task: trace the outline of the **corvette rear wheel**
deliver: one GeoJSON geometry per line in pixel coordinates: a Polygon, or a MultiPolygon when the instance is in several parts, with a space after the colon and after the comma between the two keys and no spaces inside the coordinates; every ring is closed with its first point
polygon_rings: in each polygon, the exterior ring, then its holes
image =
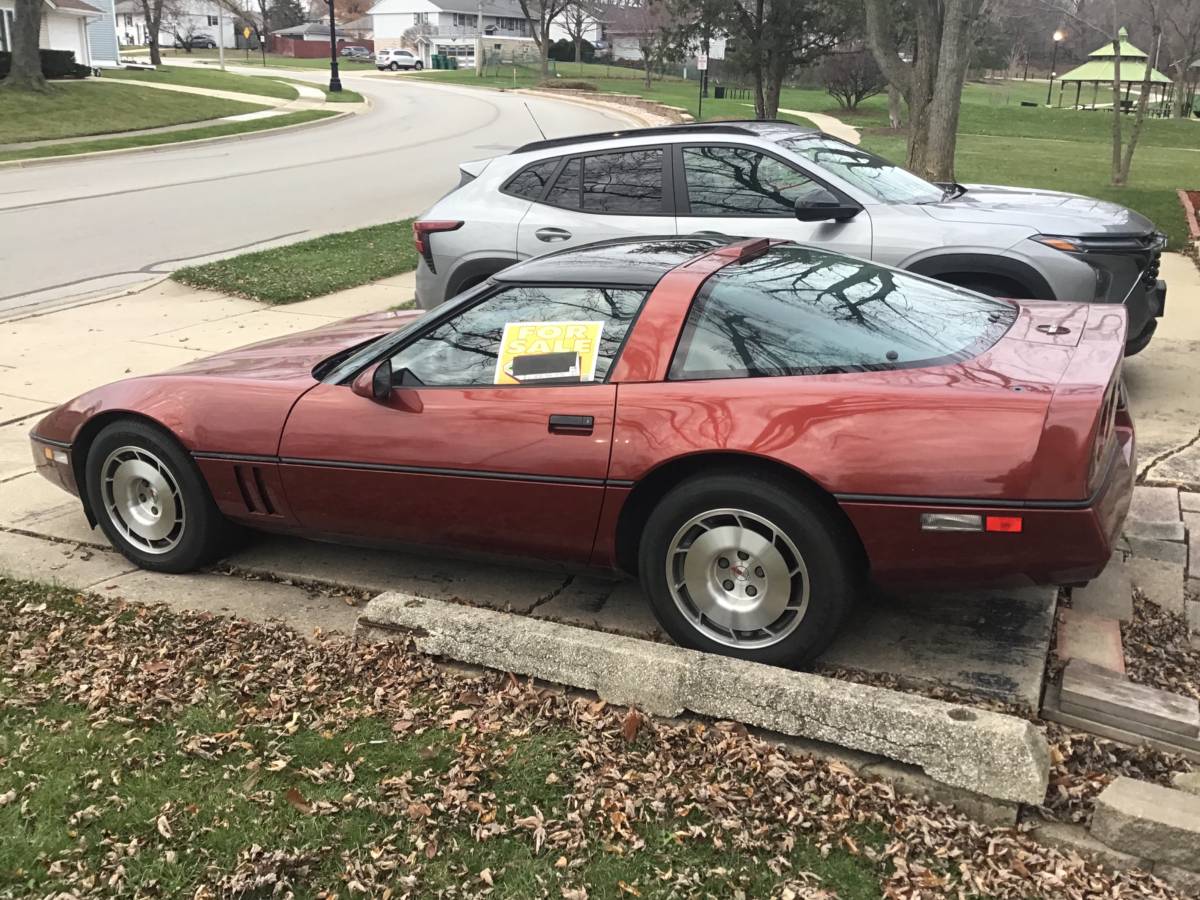
{"type": "Polygon", "coordinates": [[[830,512],[815,498],[764,477],[729,473],[689,479],[670,491],[652,512],[643,531],[639,559],[640,577],[658,621],[672,638],[683,646],[775,665],[798,666],[813,660],[837,634],[862,587],[843,524],[831,520],[830,512]]]}
{"type": "Polygon", "coordinates": [[[146,423],[130,420],[116,422],[103,429],[92,443],[86,461],[86,485],[90,506],[107,538],[123,555],[142,568],[173,573],[190,571],[211,560],[222,548],[222,535],[229,526],[222,517],[193,461],[170,435],[146,423]]]}

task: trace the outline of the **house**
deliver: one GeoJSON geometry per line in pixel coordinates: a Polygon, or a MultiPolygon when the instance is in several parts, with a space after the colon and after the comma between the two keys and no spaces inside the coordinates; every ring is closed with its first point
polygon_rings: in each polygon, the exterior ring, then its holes
{"type": "MultiPolygon", "coordinates": [[[[269,46],[272,52],[296,58],[315,58],[328,55],[329,51],[330,33],[328,24],[314,23],[306,23],[299,25],[271,32],[269,46]]],[[[361,37],[364,31],[363,27],[351,28],[354,23],[347,25],[337,24],[336,33],[337,47],[339,51],[347,45],[361,46],[374,51],[375,46],[371,38],[361,37]]]]}
{"type": "MultiPolygon", "coordinates": [[[[223,35],[222,45],[228,50],[238,47],[238,17],[226,9],[222,15],[217,3],[210,0],[187,0],[179,3],[164,4],[158,41],[160,46],[174,46],[194,37],[206,36],[217,42],[219,35],[223,35]]],[[[142,46],[150,43],[141,0],[115,0],[116,38],[121,46],[142,46]]]]}
{"type": "MultiPolygon", "coordinates": [[[[88,40],[88,27],[90,22],[98,20],[104,15],[101,9],[83,0],[45,0],[42,18],[39,45],[42,49],[67,50],[74,52],[76,63],[90,66],[94,64],[88,40]]],[[[13,0],[0,0],[0,51],[11,52],[15,14],[13,0]]]]}
{"type": "MultiPolygon", "coordinates": [[[[414,50],[428,67],[434,54],[458,58],[460,65],[473,65],[478,38],[508,39],[532,42],[532,23],[522,12],[519,3],[514,0],[381,0],[369,10],[374,23],[374,40],[377,49],[400,47],[414,50]]],[[[504,40],[502,44],[509,47],[511,40],[504,40]]]]}

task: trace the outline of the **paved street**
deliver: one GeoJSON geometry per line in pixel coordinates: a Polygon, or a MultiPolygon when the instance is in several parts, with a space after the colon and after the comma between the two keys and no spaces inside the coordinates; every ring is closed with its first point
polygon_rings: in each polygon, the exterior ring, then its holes
{"type": "MultiPolygon", "coordinates": [[[[0,168],[0,320],[67,297],[139,283],[156,273],[239,251],[400,219],[421,211],[456,184],[458,162],[495,155],[540,137],[526,103],[548,137],[628,126],[630,121],[618,114],[536,97],[431,85],[400,77],[347,76],[346,86],[368,96],[374,108],[369,113],[293,132],[269,133],[244,140],[20,168],[0,168]],[[70,265],[64,265],[64,248],[69,248],[70,265]]],[[[286,77],[319,80],[322,75],[290,70],[286,77]]]]}

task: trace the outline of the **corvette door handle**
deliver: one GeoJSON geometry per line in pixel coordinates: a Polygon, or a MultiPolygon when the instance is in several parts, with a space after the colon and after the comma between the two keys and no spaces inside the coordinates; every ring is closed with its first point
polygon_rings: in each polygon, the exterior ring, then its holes
{"type": "Polygon", "coordinates": [[[585,435],[593,433],[594,421],[593,416],[555,414],[549,417],[549,429],[550,433],[585,435]]]}
{"type": "Polygon", "coordinates": [[[569,240],[572,236],[571,232],[561,228],[551,227],[548,227],[535,230],[535,236],[540,240],[544,242],[552,242],[569,240]]]}

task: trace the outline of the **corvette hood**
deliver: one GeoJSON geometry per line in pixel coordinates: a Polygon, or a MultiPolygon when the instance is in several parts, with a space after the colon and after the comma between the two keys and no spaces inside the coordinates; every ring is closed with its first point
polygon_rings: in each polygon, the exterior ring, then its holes
{"type": "Polygon", "coordinates": [[[311,371],[317,363],[341,351],[400,329],[419,316],[423,311],[406,310],[379,312],[344,320],[307,331],[273,339],[213,355],[170,370],[173,375],[198,375],[266,380],[312,379],[311,371]]]}
{"type": "Polygon", "coordinates": [[[955,199],[920,207],[929,215],[940,221],[968,224],[1025,225],[1041,233],[1078,236],[1142,235],[1152,233],[1156,228],[1149,219],[1121,205],[1076,194],[1016,187],[972,184],[964,195],[955,199]]]}

